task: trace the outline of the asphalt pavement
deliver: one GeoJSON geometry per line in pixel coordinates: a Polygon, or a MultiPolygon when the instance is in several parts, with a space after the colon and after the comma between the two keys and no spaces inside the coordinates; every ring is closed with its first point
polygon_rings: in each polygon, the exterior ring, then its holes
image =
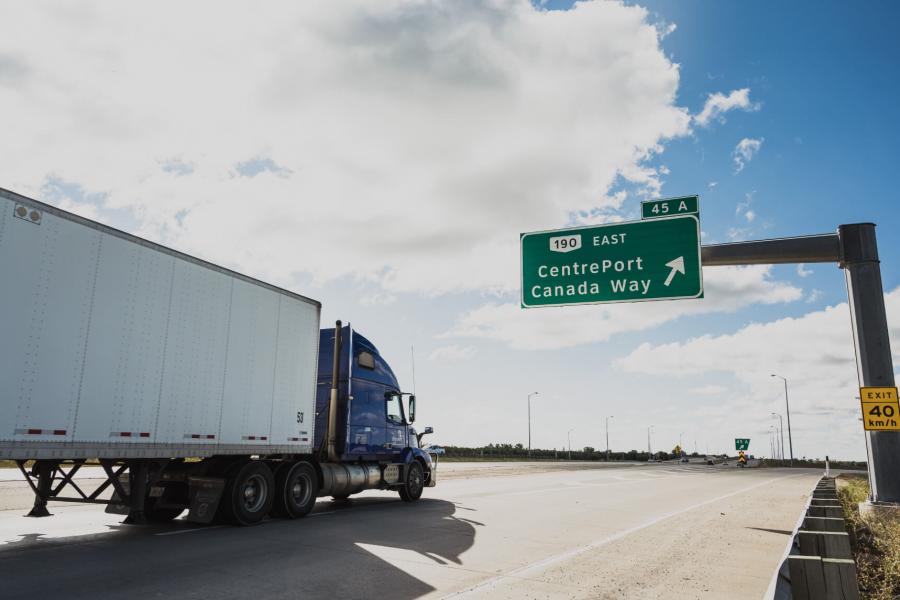
{"type": "Polygon", "coordinates": [[[167,525],[121,526],[121,516],[104,514],[102,506],[51,504],[52,518],[22,518],[30,501],[21,481],[0,482],[0,557],[0,597],[5,599],[46,597],[85,598],[526,598],[762,598],[820,471],[792,469],[744,469],[690,464],[620,465],[565,463],[444,463],[437,488],[428,488],[419,503],[403,504],[395,493],[370,491],[339,504],[321,498],[311,516],[297,521],[269,520],[256,527],[200,526],[179,520],[167,525]]]}

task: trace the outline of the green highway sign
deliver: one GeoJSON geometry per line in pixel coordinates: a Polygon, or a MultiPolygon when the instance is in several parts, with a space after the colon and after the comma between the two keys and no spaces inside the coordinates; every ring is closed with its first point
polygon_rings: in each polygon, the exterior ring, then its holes
{"type": "Polygon", "coordinates": [[[750,438],[735,438],[735,451],[748,451],[750,442],[750,438]]]}
{"type": "Polygon", "coordinates": [[[687,196],[647,201],[641,202],[641,219],[649,219],[685,215],[691,214],[695,215],[699,215],[699,196],[687,196]]]}
{"type": "Polygon", "coordinates": [[[699,221],[695,215],[521,234],[521,304],[523,308],[671,299],[700,298],[703,294],[699,221]]]}

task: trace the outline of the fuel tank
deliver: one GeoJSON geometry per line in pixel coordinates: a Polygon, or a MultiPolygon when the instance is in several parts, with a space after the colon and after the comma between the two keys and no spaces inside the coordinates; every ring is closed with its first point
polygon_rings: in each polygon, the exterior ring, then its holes
{"type": "Polygon", "coordinates": [[[323,481],[319,491],[319,496],[346,496],[358,493],[365,490],[378,488],[381,484],[381,471],[378,465],[358,465],[327,463],[321,463],[323,481]]]}

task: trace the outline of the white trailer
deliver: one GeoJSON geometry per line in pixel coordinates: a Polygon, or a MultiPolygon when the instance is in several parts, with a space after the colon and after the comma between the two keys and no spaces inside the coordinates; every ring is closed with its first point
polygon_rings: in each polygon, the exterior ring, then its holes
{"type": "Polygon", "coordinates": [[[0,377],[0,459],[205,457],[214,455],[279,453],[308,454],[312,453],[315,396],[320,304],[307,298],[43,204],[0,190],[0,377]]]}
{"type": "Polygon", "coordinates": [[[301,457],[313,455],[320,303],[0,188],[0,450],[0,459],[16,460],[37,495],[31,516],[47,516],[46,500],[109,503],[104,495],[111,486],[115,493],[107,510],[129,514],[129,522],[172,519],[189,506],[195,521],[211,522],[222,497],[234,496],[234,506],[224,507],[233,521],[244,524],[257,522],[272,510],[300,517],[314,504],[317,487],[312,463],[293,460],[277,463],[248,460],[253,455],[301,457]],[[90,494],[75,486],[72,476],[89,459],[99,459],[109,478],[90,494]],[[306,486],[293,504],[271,492],[287,478],[306,486]],[[77,493],[68,497],[60,491],[67,486],[77,493]]]}

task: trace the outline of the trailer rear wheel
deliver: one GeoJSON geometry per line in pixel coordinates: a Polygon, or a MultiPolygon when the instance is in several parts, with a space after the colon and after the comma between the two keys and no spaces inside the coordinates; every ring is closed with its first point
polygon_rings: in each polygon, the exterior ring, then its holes
{"type": "Polygon", "coordinates": [[[273,508],[273,515],[293,519],[303,517],[311,511],[315,504],[318,493],[318,478],[312,465],[304,460],[299,462],[286,464],[277,470],[275,481],[276,496],[273,508]]]}
{"type": "Polygon", "coordinates": [[[404,485],[399,489],[399,493],[403,501],[409,502],[413,502],[417,500],[421,497],[424,487],[424,471],[422,465],[417,459],[410,463],[407,469],[406,479],[404,485]]]}
{"type": "Polygon", "coordinates": [[[275,483],[272,471],[266,463],[259,461],[248,461],[235,470],[229,475],[224,492],[223,498],[229,519],[236,524],[247,526],[256,524],[263,520],[270,511],[273,504],[275,483]]]}

